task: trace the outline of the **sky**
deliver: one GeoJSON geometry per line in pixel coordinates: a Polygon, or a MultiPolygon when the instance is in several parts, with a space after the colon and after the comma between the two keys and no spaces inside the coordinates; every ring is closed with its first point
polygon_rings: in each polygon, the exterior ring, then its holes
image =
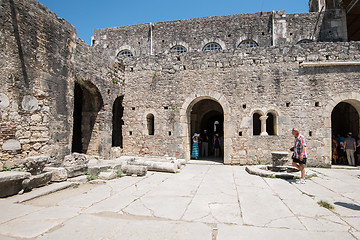
{"type": "Polygon", "coordinates": [[[145,23],[167,21],[212,16],[229,15],[234,14],[262,12],[277,10],[284,10],[288,13],[301,13],[308,12],[308,0],[222,0],[218,1],[210,0],[183,0],[178,2],[170,0],[72,0],[38,0],[61,18],[63,18],[75,26],[77,30],[77,36],[90,44],[94,29],[122,26],[145,23]]]}

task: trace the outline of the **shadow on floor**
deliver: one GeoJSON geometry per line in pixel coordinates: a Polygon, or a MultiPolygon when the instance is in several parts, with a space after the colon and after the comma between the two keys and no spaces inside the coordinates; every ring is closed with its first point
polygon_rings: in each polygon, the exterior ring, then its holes
{"type": "Polygon", "coordinates": [[[360,206],[355,204],[350,203],[338,202],[334,202],[334,204],[340,206],[354,210],[360,211],[360,206]]]}

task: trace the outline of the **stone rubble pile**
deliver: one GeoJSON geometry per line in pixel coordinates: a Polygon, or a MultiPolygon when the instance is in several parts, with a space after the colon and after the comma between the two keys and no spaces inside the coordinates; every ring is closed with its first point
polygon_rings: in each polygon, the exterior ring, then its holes
{"type": "Polygon", "coordinates": [[[186,159],[178,159],[171,157],[145,157],[123,156],[109,160],[106,160],[100,157],[77,153],[65,156],[62,166],[54,166],[51,162],[48,156],[29,157],[25,159],[25,164],[23,169],[17,169],[18,171],[13,170],[0,172],[0,197],[5,197],[31,190],[31,189],[47,185],[51,182],[61,182],[66,181],[80,183],[88,182],[93,183],[97,183],[125,176],[136,176],[141,177],[146,175],[148,171],[152,171],[173,173],[177,173],[186,163],[186,159]]]}

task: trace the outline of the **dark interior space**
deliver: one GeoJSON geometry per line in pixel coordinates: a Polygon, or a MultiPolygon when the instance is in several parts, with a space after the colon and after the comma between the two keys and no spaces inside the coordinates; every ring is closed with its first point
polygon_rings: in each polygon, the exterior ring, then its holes
{"type": "Polygon", "coordinates": [[[123,109],[124,109],[122,104],[123,102],[123,96],[120,97],[119,97],[114,101],[113,108],[113,122],[112,141],[112,146],[114,147],[118,147],[123,148],[123,144],[122,127],[124,123],[122,119],[123,115],[123,109]]]}

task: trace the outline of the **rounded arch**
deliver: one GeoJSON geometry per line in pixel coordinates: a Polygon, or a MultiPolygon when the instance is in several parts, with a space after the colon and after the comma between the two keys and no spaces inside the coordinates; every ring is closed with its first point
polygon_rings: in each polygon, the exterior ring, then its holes
{"type": "Polygon", "coordinates": [[[98,113],[104,106],[103,99],[98,88],[94,84],[89,81],[84,81],[79,79],[75,81],[74,92],[74,101],[73,124],[72,148],[72,152],[87,153],[89,146],[91,142],[92,133],[95,125],[98,113]]]}
{"type": "Polygon", "coordinates": [[[224,138],[224,164],[230,164],[231,162],[230,156],[232,152],[231,147],[231,137],[229,129],[235,128],[229,118],[230,109],[229,104],[224,95],[216,92],[205,91],[203,92],[189,95],[185,100],[179,112],[180,114],[180,128],[182,143],[182,151],[184,152],[184,156],[187,161],[190,160],[190,156],[191,142],[190,136],[191,132],[190,125],[191,118],[190,117],[191,110],[194,106],[194,105],[202,100],[211,100],[219,104],[223,110],[224,138]]]}
{"type": "Polygon", "coordinates": [[[237,41],[236,42],[234,47],[235,49],[239,48],[239,46],[242,42],[249,41],[254,41],[257,45],[258,46],[260,45],[258,44],[260,41],[259,37],[255,35],[247,34],[241,34],[237,41]]]}
{"type": "Polygon", "coordinates": [[[158,118],[158,116],[157,112],[153,109],[146,109],[148,110],[143,113],[143,128],[142,132],[144,136],[151,136],[155,135],[155,134],[157,130],[156,126],[156,122],[158,118]],[[149,131],[149,127],[152,127],[152,131],[153,134],[149,134],[151,131],[149,131]],[[149,121],[152,116],[151,122],[152,120],[152,126],[148,125],[151,123],[149,121]]]}
{"type": "Polygon", "coordinates": [[[120,56],[118,55],[122,52],[127,51],[131,52],[135,57],[136,54],[135,49],[129,45],[124,45],[116,49],[115,54],[114,54],[116,58],[120,56]]]}
{"type": "Polygon", "coordinates": [[[255,40],[251,39],[247,39],[242,41],[237,45],[237,48],[247,47],[252,48],[250,47],[255,47],[259,46],[257,42],[255,40]]]}
{"type": "Polygon", "coordinates": [[[185,48],[187,51],[187,52],[191,51],[191,49],[189,45],[190,44],[185,43],[187,42],[181,41],[173,41],[168,47],[168,49],[165,49],[165,53],[167,53],[171,52],[173,48],[177,46],[181,46],[185,48]]]}
{"type": "Polygon", "coordinates": [[[310,39],[303,39],[299,40],[296,44],[307,44],[315,42],[314,41],[310,39]]]}
{"type": "Polygon", "coordinates": [[[222,48],[218,50],[226,50],[226,46],[225,42],[218,38],[210,38],[208,39],[204,39],[202,42],[200,51],[204,51],[204,48],[209,44],[216,44],[220,46],[222,48]]]}
{"type": "MultiPolygon", "coordinates": [[[[331,164],[332,154],[332,141],[333,137],[332,134],[334,133],[333,130],[334,127],[332,121],[333,110],[341,103],[345,103],[351,105],[356,111],[359,117],[360,115],[360,94],[355,92],[347,92],[338,95],[328,99],[330,99],[325,106],[322,115],[325,116],[324,122],[325,124],[325,128],[327,129],[328,135],[329,137],[324,140],[326,151],[330,154],[327,156],[323,156],[327,159],[330,159],[325,163],[331,164]]],[[[358,127],[358,132],[360,132],[360,124],[358,127]]],[[[360,118],[359,120],[359,125],[360,123],[360,118]]]]}
{"type": "Polygon", "coordinates": [[[147,114],[146,119],[147,123],[147,127],[148,135],[154,135],[155,133],[155,118],[153,114],[152,113],[148,113],[150,114],[147,114]]]}
{"type": "Polygon", "coordinates": [[[275,109],[270,109],[265,113],[268,118],[266,122],[266,126],[267,132],[269,135],[276,135],[280,134],[278,132],[279,127],[278,126],[278,118],[279,116],[278,111],[274,110],[275,109]]]}

